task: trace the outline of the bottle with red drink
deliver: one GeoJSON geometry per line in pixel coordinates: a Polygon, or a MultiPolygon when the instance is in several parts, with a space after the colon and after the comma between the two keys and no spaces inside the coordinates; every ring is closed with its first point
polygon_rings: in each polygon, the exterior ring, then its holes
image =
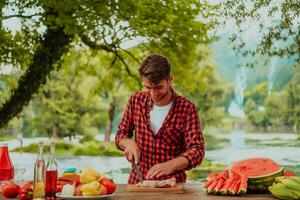
{"type": "Polygon", "coordinates": [[[48,200],[52,200],[56,199],[57,178],[57,163],[55,157],[55,143],[51,143],[50,149],[50,153],[49,158],[46,169],[46,190],[45,199],[48,200]]]}
{"type": "Polygon", "coordinates": [[[9,181],[13,179],[14,177],[14,167],[12,163],[9,154],[8,145],[7,143],[4,143],[0,144],[0,182],[3,181],[9,181]]]}
{"type": "Polygon", "coordinates": [[[38,156],[37,157],[34,167],[34,176],[33,195],[33,199],[36,200],[44,200],[45,194],[45,165],[43,153],[43,142],[39,142],[38,156]]]}

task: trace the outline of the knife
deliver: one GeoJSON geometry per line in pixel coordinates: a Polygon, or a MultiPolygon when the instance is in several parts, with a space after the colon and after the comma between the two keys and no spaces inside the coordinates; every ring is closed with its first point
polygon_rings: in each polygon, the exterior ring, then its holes
{"type": "Polygon", "coordinates": [[[136,163],[133,163],[133,168],[135,169],[138,179],[140,183],[143,183],[143,179],[142,178],[140,172],[136,163]]]}

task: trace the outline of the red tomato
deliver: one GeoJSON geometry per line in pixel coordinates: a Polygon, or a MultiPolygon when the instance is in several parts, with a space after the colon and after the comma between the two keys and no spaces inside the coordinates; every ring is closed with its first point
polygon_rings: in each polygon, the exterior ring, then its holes
{"type": "Polygon", "coordinates": [[[33,197],[24,193],[23,193],[19,195],[19,200],[32,200],[33,197]]]}
{"type": "Polygon", "coordinates": [[[116,184],[112,182],[112,181],[105,177],[103,178],[101,178],[100,181],[99,181],[101,185],[105,186],[107,190],[107,194],[112,194],[116,189],[116,184]]]}
{"type": "Polygon", "coordinates": [[[14,197],[18,196],[20,188],[21,187],[17,184],[11,183],[12,184],[8,184],[3,187],[2,193],[4,197],[9,198],[16,198],[14,197]]]}
{"type": "Polygon", "coordinates": [[[19,199],[22,200],[31,200],[33,197],[33,189],[31,188],[26,188],[22,187],[24,188],[20,189],[19,194],[19,199]]]}
{"type": "Polygon", "coordinates": [[[56,191],[57,193],[62,191],[62,189],[64,185],[60,184],[58,186],[57,184],[56,191]]]}
{"type": "Polygon", "coordinates": [[[26,182],[22,188],[26,190],[30,189],[33,190],[33,183],[31,182],[26,182]]]}

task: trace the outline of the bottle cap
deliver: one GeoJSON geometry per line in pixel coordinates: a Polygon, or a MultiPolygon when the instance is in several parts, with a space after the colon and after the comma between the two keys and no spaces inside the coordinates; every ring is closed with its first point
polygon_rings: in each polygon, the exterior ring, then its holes
{"type": "Polygon", "coordinates": [[[67,168],[63,171],[66,172],[76,172],[76,168],[67,168]]]}

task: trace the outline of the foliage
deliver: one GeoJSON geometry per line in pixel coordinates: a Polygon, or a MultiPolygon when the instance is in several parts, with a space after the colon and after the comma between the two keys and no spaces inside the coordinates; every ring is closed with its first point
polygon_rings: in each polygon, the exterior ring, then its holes
{"type": "Polygon", "coordinates": [[[246,91],[244,95],[245,102],[250,98],[254,100],[257,105],[263,105],[264,101],[268,94],[268,82],[264,81],[266,82],[262,82],[254,86],[251,90],[252,91],[246,91]]]}
{"type": "Polygon", "coordinates": [[[130,87],[131,82],[137,83],[126,75],[118,66],[111,68],[109,55],[98,52],[92,52],[89,50],[73,50],[69,55],[64,57],[60,71],[52,73],[51,78],[45,86],[42,91],[32,103],[25,111],[24,119],[25,123],[23,129],[24,133],[42,133],[50,136],[61,137],[79,135],[83,135],[87,138],[92,138],[99,132],[99,128],[104,128],[108,119],[107,113],[108,111],[108,105],[113,97],[117,101],[116,108],[116,112],[121,112],[129,95],[127,87],[130,87]]]}
{"type": "Polygon", "coordinates": [[[296,75],[295,75],[293,79],[291,80],[286,89],[287,95],[287,110],[288,110],[286,114],[287,118],[287,123],[294,126],[293,127],[294,131],[295,131],[299,130],[300,126],[300,73],[296,75]]]}
{"type": "Polygon", "coordinates": [[[216,65],[212,59],[212,52],[204,46],[199,48],[200,55],[197,57],[195,67],[191,66],[186,69],[181,68],[178,66],[174,71],[177,69],[183,70],[181,72],[175,75],[175,88],[181,92],[185,96],[191,99],[196,105],[198,109],[201,120],[202,127],[212,125],[216,126],[221,125],[221,122],[225,115],[225,109],[226,103],[224,106],[225,99],[228,98],[228,93],[233,89],[228,85],[227,85],[216,70],[216,65]]]}
{"type": "Polygon", "coordinates": [[[24,105],[27,105],[32,98],[33,98],[33,94],[37,92],[40,86],[46,82],[46,78],[47,76],[53,68],[54,64],[58,60],[65,50],[70,38],[63,33],[61,29],[50,29],[45,33],[45,37],[40,47],[36,49],[36,54],[33,56],[31,66],[21,77],[18,82],[18,87],[12,91],[12,94],[10,98],[4,102],[4,106],[0,108],[0,127],[2,127],[8,123],[11,119],[22,111],[24,105]]]}
{"type": "Polygon", "coordinates": [[[266,128],[271,127],[278,127],[276,128],[289,127],[287,128],[296,132],[299,130],[300,108],[299,106],[300,102],[300,85],[299,83],[300,77],[298,72],[288,83],[284,89],[280,91],[275,91],[268,95],[264,95],[266,90],[266,87],[264,83],[258,85],[251,90],[247,92],[247,100],[244,107],[244,110],[247,116],[247,118],[254,126],[266,128]]]}
{"type": "Polygon", "coordinates": [[[70,63],[64,63],[61,70],[54,72],[42,91],[25,111],[24,114],[24,122],[23,131],[25,135],[32,133],[39,135],[44,135],[58,137],[73,136],[77,134],[84,134],[93,136],[98,133],[98,128],[103,122],[102,117],[100,113],[102,109],[101,107],[99,95],[91,95],[90,91],[98,83],[94,81],[95,77],[86,76],[83,80],[81,76],[77,76],[77,71],[73,69],[70,63]]]}
{"type": "Polygon", "coordinates": [[[299,2],[286,0],[281,1],[269,0],[270,1],[260,0],[251,1],[247,0],[226,0],[223,5],[224,13],[226,20],[233,19],[239,31],[232,35],[231,39],[235,44],[235,50],[241,53],[245,56],[253,56],[257,53],[264,55],[267,57],[275,56],[288,58],[292,58],[296,63],[300,64],[300,54],[299,50],[300,32],[299,33],[300,26],[299,22],[300,12],[299,14],[300,6],[299,2]],[[253,30],[257,30],[255,38],[258,38],[258,42],[253,44],[253,40],[246,41],[244,37],[245,35],[240,34],[241,32],[246,33],[250,31],[249,27],[253,30]]]}
{"type": "Polygon", "coordinates": [[[207,3],[194,0],[161,1],[157,0],[119,1],[70,1],[66,0],[56,1],[49,0],[39,1],[34,0],[22,1],[1,1],[1,9],[13,11],[11,12],[2,12],[0,16],[1,23],[14,17],[21,21],[21,28],[14,33],[0,23],[0,39],[3,43],[0,53],[0,64],[12,63],[16,66],[21,66],[26,70],[18,81],[17,88],[11,90],[11,96],[5,100],[0,109],[0,127],[4,126],[10,119],[22,111],[23,106],[27,105],[33,96],[44,83],[50,72],[54,70],[54,65],[59,62],[68,45],[75,47],[85,47],[109,53],[112,62],[111,66],[115,67],[116,62],[121,63],[121,68],[132,78],[138,80],[137,76],[133,72],[127,60],[135,60],[136,64],[141,60],[126,49],[126,44],[140,38],[139,48],[141,52],[145,50],[153,52],[161,48],[161,52],[172,52],[174,58],[177,57],[181,64],[189,60],[194,55],[199,44],[209,43],[213,38],[208,33],[217,23],[210,18],[217,15],[218,6],[213,6],[207,3]]]}

